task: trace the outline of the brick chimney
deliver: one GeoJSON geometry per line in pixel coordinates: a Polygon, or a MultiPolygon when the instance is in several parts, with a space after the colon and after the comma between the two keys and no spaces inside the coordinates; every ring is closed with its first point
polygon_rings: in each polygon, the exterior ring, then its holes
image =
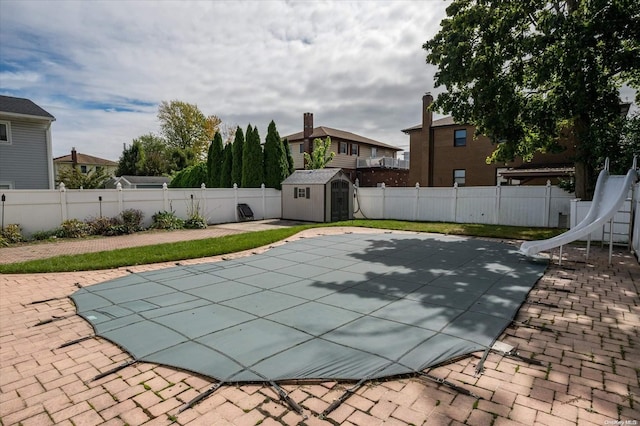
{"type": "Polygon", "coordinates": [[[75,165],[78,163],[77,154],[75,147],[73,147],[71,151],[71,156],[72,164],[75,165]]]}
{"type": "Polygon", "coordinates": [[[422,99],[423,103],[422,118],[422,127],[423,131],[430,128],[433,120],[433,113],[429,108],[432,103],[434,99],[430,92],[426,92],[422,99]]]}
{"type": "Polygon", "coordinates": [[[311,139],[311,136],[313,132],[313,113],[305,112],[303,115],[303,129],[304,147],[304,151],[311,154],[313,147],[313,143],[311,139]]]}
{"type": "Polygon", "coordinates": [[[414,186],[416,182],[424,187],[433,185],[432,179],[433,171],[433,152],[432,129],[433,113],[428,109],[433,102],[433,97],[429,91],[422,98],[422,128],[418,131],[410,133],[410,151],[411,155],[409,175],[409,184],[414,186]]]}

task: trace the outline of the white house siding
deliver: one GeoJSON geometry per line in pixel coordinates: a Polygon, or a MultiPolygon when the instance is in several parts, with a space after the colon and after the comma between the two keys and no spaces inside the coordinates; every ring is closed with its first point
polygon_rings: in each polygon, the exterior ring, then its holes
{"type": "Polygon", "coordinates": [[[8,145],[0,144],[0,182],[13,182],[13,189],[49,189],[50,162],[47,151],[46,130],[46,124],[23,121],[8,120],[0,116],[2,120],[11,121],[11,135],[12,143],[8,145]]]}

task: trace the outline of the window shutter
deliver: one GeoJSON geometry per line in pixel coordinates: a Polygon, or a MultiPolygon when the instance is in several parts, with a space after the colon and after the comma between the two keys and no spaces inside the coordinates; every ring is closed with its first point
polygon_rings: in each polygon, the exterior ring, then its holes
{"type": "Polygon", "coordinates": [[[306,187],[306,199],[310,199],[310,188],[308,187],[306,187]]]}
{"type": "Polygon", "coordinates": [[[298,188],[296,187],[294,187],[294,198],[298,198],[298,188]]]}

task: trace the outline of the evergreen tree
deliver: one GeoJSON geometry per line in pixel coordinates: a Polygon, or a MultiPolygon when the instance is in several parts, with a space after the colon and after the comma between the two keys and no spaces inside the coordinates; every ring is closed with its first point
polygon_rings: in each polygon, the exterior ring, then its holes
{"type": "Polygon", "coordinates": [[[290,175],[295,171],[294,160],[291,152],[290,145],[287,139],[286,138],[282,141],[285,150],[288,166],[288,175],[290,175]]]}
{"type": "Polygon", "coordinates": [[[260,143],[260,139],[257,127],[252,128],[249,124],[243,151],[242,187],[247,188],[256,188],[260,187],[264,180],[263,163],[263,155],[260,143]]]}
{"type": "Polygon", "coordinates": [[[241,187],[242,179],[243,149],[245,141],[245,137],[241,128],[238,126],[236,131],[232,149],[233,151],[232,155],[233,159],[231,177],[232,182],[231,187],[234,183],[241,187]]]}
{"type": "Polygon", "coordinates": [[[206,183],[208,188],[216,188],[220,186],[223,157],[223,145],[221,133],[216,132],[212,142],[211,143],[208,150],[207,163],[207,179],[206,183]]]}
{"type": "Polygon", "coordinates": [[[233,148],[232,143],[227,143],[224,148],[223,155],[223,159],[221,171],[220,186],[222,188],[231,188],[233,185],[232,178],[233,156],[233,148]]]}
{"type": "Polygon", "coordinates": [[[264,147],[264,180],[265,186],[270,188],[281,189],[281,183],[288,175],[288,163],[284,147],[275,125],[274,121],[271,121],[268,127],[268,131],[264,147]]]}
{"type": "Polygon", "coordinates": [[[131,175],[140,175],[139,168],[144,162],[144,153],[141,142],[136,138],[128,148],[124,148],[119,160],[118,166],[116,170],[116,176],[131,175]]]}

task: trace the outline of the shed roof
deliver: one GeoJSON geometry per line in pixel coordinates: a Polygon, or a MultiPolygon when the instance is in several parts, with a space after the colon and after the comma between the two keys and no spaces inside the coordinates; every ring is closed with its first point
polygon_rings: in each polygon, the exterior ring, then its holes
{"type": "Polygon", "coordinates": [[[6,113],[14,115],[18,115],[41,118],[50,121],[54,121],[55,117],[29,99],[0,95],[0,113],[6,113]]]}
{"type": "Polygon", "coordinates": [[[297,170],[282,182],[283,185],[288,184],[326,184],[338,174],[343,173],[341,169],[337,168],[324,168],[326,169],[304,170],[297,170]]]}
{"type": "MultiPolygon", "coordinates": [[[[398,151],[404,150],[395,146],[384,143],[350,132],[323,126],[314,127],[311,137],[312,139],[317,138],[326,138],[327,136],[336,139],[351,141],[391,149],[398,151]]],[[[298,132],[284,137],[290,142],[296,142],[304,139],[303,132],[298,132]]]]}
{"type": "Polygon", "coordinates": [[[119,182],[119,179],[123,179],[132,184],[161,184],[166,183],[168,184],[171,180],[171,178],[164,176],[142,176],[124,175],[116,178],[119,182]]]}

